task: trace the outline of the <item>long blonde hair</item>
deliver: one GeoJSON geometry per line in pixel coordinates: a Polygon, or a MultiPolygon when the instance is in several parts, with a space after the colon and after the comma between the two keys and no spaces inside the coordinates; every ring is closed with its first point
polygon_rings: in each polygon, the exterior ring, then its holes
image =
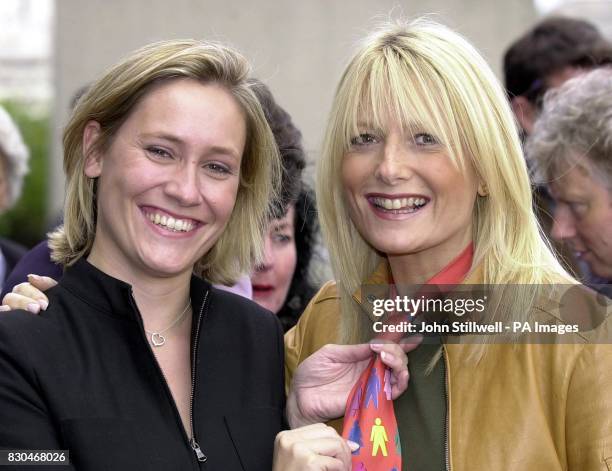
{"type": "Polygon", "coordinates": [[[387,24],[367,37],[346,68],[335,95],[317,175],[317,197],[322,230],[328,249],[341,298],[342,312],[341,340],[349,342],[366,340],[371,332],[371,322],[358,309],[351,296],[368,278],[383,257],[361,237],[350,218],[344,195],[340,172],[342,160],[357,129],[357,121],[365,116],[378,128],[383,129],[389,112],[406,127],[416,125],[440,137],[450,157],[458,166],[471,165],[488,190],[488,196],[476,198],[473,220],[474,259],[472,268],[479,267],[482,271],[482,284],[510,284],[533,285],[526,297],[514,303],[515,311],[525,317],[539,291],[537,285],[571,279],[554,256],[541,232],[532,209],[531,188],[516,126],[504,92],[493,73],[474,47],[458,34],[443,26],[421,18],[412,22],[387,24]]]}
{"type": "Polygon", "coordinates": [[[204,83],[216,83],[228,90],[242,109],[246,118],[247,137],[240,173],[240,181],[236,202],[230,219],[221,237],[194,267],[195,273],[217,283],[231,283],[242,273],[248,272],[255,261],[260,259],[269,203],[277,194],[280,181],[280,160],[274,139],[259,102],[252,90],[249,78],[250,66],[243,56],[230,48],[216,43],[192,40],[174,40],[152,44],[136,51],[108,71],[103,77],[93,84],[86,94],[80,99],[64,132],[64,169],[67,180],[63,227],[49,234],[53,260],[64,265],[70,265],[91,250],[95,234],[95,181],[84,174],[85,157],[82,146],[83,132],[88,121],[97,121],[101,127],[101,135],[95,145],[103,151],[110,145],[114,136],[136,105],[158,82],[185,78],[193,79],[204,83]]]}

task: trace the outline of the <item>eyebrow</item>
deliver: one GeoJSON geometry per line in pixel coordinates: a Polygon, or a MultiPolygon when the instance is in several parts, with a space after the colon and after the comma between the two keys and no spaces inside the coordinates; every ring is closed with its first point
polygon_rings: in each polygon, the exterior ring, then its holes
{"type": "MultiPolygon", "coordinates": [[[[362,121],[361,120],[356,123],[357,128],[363,128],[376,131],[381,133],[383,130],[373,123],[362,121]]],[[[421,123],[417,121],[413,120],[404,126],[402,123],[402,128],[406,129],[417,130],[421,129],[425,130],[425,126],[421,123]]]]}
{"type": "MultiPolygon", "coordinates": [[[[155,138],[165,140],[173,143],[179,146],[185,146],[185,142],[180,138],[174,135],[163,132],[158,133],[154,132],[152,133],[143,133],[139,134],[139,138],[155,138]]],[[[211,146],[208,153],[217,154],[221,154],[230,156],[235,158],[239,158],[240,154],[234,149],[230,147],[222,146],[211,146]]]]}
{"type": "Polygon", "coordinates": [[[377,126],[375,124],[367,122],[362,121],[358,121],[356,124],[357,127],[360,128],[372,129],[373,131],[374,129],[378,130],[377,126]]]}
{"type": "Polygon", "coordinates": [[[159,133],[143,133],[139,134],[140,137],[147,138],[157,138],[169,141],[180,145],[184,144],[183,140],[178,137],[171,134],[161,132],[159,133]]]}
{"type": "Polygon", "coordinates": [[[289,223],[285,223],[278,225],[274,225],[273,228],[274,231],[280,231],[285,229],[289,227],[289,223]]]}

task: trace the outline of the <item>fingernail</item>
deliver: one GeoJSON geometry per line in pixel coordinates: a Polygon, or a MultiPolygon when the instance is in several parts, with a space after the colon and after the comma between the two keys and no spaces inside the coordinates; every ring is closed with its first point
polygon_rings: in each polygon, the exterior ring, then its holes
{"type": "Polygon", "coordinates": [[[39,280],[40,278],[41,277],[35,274],[28,274],[27,277],[28,279],[32,278],[36,280],[39,280]]]}
{"type": "Polygon", "coordinates": [[[39,299],[38,302],[42,310],[46,310],[48,306],[48,301],[47,301],[43,299],[39,299]]]}
{"type": "Polygon", "coordinates": [[[10,311],[11,309],[11,307],[7,305],[0,305],[0,311],[10,311]]]}
{"type": "Polygon", "coordinates": [[[350,440],[347,440],[347,443],[351,451],[352,453],[360,448],[360,445],[350,440]]]}
{"type": "Polygon", "coordinates": [[[29,303],[27,306],[27,310],[35,314],[39,313],[41,306],[37,303],[29,303]]]}
{"type": "Polygon", "coordinates": [[[372,343],[374,344],[370,344],[371,349],[375,351],[382,349],[382,344],[372,343]]]}

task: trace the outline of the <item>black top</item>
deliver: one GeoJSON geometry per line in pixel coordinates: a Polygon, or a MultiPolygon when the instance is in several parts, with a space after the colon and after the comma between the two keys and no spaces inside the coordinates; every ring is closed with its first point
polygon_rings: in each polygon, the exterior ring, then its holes
{"type": "Polygon", "coordinates": [[[284,391],[283,340],[281,328],[275,316],[242,297],[218,290],[195,276],[191,282],[191,297],[194,315],[192,331],[192,366],[194,374],[193,426],[195,439],[208,460],[199,462],[189,442],[167,384],[145,336],[141,317],[136,307],[130,286],[103,273],[83,259],[67,270],[60,284],[49,291],[50,307],[38,316],[18,311],[0,315],[0,449],[69,449],[72,465],[79,470],[271,470],[274,437],[283,427],[284,391]]]}

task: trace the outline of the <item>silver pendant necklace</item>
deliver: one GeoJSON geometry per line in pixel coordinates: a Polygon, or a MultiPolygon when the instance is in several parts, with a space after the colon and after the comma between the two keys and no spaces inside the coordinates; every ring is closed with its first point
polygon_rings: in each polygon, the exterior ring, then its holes
{"type": "Polygon", "coordinates": [[[166,338],[163,334],[174,327],[185,315],[191,306],[191,301],[189,301],[184,309],[170,325],[163,330],[157,331],[152,332],[145,329],[145,331],[150,337],[151,344],[155,347],[160,347],[164,345],[166,341],[166,338]]]}

